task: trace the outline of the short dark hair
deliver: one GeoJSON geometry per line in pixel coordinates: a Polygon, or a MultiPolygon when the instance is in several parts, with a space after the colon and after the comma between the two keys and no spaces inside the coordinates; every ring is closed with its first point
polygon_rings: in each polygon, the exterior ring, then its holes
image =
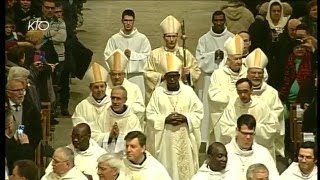
{"type": "Polygon", "coordinates": [[[140,131],[132,131],[130,132],[126,135],[124,139],[127,141],[129,140],[129,141],[135,138],[138,138],[139,143],[141,147],[146,145],[146,136],[140,131]]]}
{"type": "Polygon", "coordinates": [[[252,80],[250,80],[247,78],[243,78],[239,79],[236,83],[236,87],[240,84],[244,82],[247,82],[249,84],[250,88],[251,89],[253,85],[251,81],[252,80]]]}
{"type": "Polygon", "coordinates": [[[214,17],[217,16],[223,15],[224,19],[227,19],[225,17],[225,13],[223,12],[224,11],[219,10],[215,11],[212,15],[212,23],[214,21],[214,17]]]}
{"type": "Polygon", "coordinates": [[[60,6],[63,10],[63,4],[60,2],[55,2],[55,6],[56,8],[59,7],[60,9],[60,6]]]}
{"type": "Polygon", "coordinates": [[[219,147],[225,147],[225,145],[220,142],[212,142],[214,143],[210,144],[207,150],[207,155],[209,156],[213,155],[215,149],[219,147]]]}
{"type": "Polygon", "coordinates": [[[124,16],[128,15],[126,16],[132,16],[134,20],[135,18],[135,14],[133,10],[131,9],[125,9],[122,13],[122,18],[123,20],[124,16]]]}
{"type": "Polygon", "coordinates": [[[317,6],[317,0],[312,0],[311,2],[310,0],[306,6],[306,12],[309,17],[309,15],[310,11],[313,6],[317,6]]]}
{"type": "Polygon", "coordinates": [[[25,53],[25,49],[22,47],[18,45],[16,45],[8,49],[7,55],[7,59],[14,63],[18,65],[23,57],[25,53]]]}
{"type": "Polygon", "coordinates": [[[317,147],[315,143],[316,142],[307,141],[302,143],[301,144],[299,148],[300,151],[301,148],[306,149],[313,149],[313,151],[315,159],[317,159],[317,147]]]}
{"type": "Polygon", "coordinates": [[[256,120],[254,116],[250,114],[242,114],[237,120],[237,126],[238,130],[240,130],[242,125],[246,125],[251,131],[252,129],[255,130],[256,126],[256,120]]]}
{"type": "Polygon", "coordinates": [[[54,3],[56,4],[56,0],[42,0],[42,4],[43,6],[45,2],[54,3]]]}
{"type": "Polygon", "coordinates": [[[33,161],[29,160],[19,160],[14,163],[13,167],[18,167],[18,172],[19,176],[24,177],[28,180],[38,180],[38,168],[36,164],[33,161]]]}
{"type": "Polygon", "coordinates": [[[250,38],[250,35],[248,31],[244,30],[241,31],[236,34],[238,34],[245,33],[249,35],[250,38]]]}
{"type": "Polygon", "coordinates": [[[299,30],[304,30],[308,33],[309,33],[309,29],[307,25],[303,23],[300,24],[296,26],[296,31],[299,30]]]}

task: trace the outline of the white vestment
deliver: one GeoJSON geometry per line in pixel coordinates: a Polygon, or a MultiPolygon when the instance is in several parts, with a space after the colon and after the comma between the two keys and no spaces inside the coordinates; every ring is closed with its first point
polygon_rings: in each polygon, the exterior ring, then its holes
{"type": "MultiPolygon", "coordinates": [[[[97,174],[97,167],[98,163],[97,160],[101,155],[106,153],[106,151],[102,148],[92,139],[90,139],[89,144],[90,142],[88,149],[84,151],[80,151],[74,148],[75,147],[71,144],[66,147],[70,148],[74,153],[74,161],[75,167],[84,173],[92,176],[94,180],[99,180],[99,178],[97,174]]],[[[48,174],[53,171],[52,170],[52,161],[51,161],[45,171],[47,175],[48,174]]]]}
{"type": "Polygon", "coordinates": [[[284,150],[284,137],[285,131],[284,112],[284,108],[280,99],[278,95],[278,91],[263,81],[260,89],[253,89],[252,97],[256,97],[259,98],[268,105],[274,117],[276,117],[277,121],[277,127],[280,127],[277,130],[275,138],[275,152],[283,157],[285,157],[284,150]]]}
{"type": "MultiPolygon", "coordinates": [[[[142,129],[144,128],[145,116],[145,105],[143,96],[141,91],[139,87],[135,84],[131,82],[126,79],[125,78],[122,84],[122,85],[127,91],[127,99],[126,104],[130,107],[132,112],[139,118],[140,124],[142,129]]],[[[111,96],[112,87],[114,87],[112,84],[110,79],[109,78],[107,85],[106,94],[109,96],[111,96]]]]}
{"type": "Polygon", "coordinates": [[[93,138],[101,147],[104,136],[99,133],[101,129],[94,129],[97,127],[97,123],[99,122],[103,122],[105,120],[107,112],[109,112],[107,110],[111,104],[110,96],[105,96],[102,100],[102,101],[98,103],[93,97],[91,93],[90,94],[87,98],[83,100],[76,106],[75,111],[72,117],[72,121],[73,125],[74,126],[80,123],[87,123],[90,127],[92,132],[91,133],[91,138],[93,138]],[[85,122],[83,122],[77,117],[80,117],[84,118],[85,122]]]}
{"type": "Polygon", "coordinates": [[[198,97],[202,100],[204,107],[204,117],[202,121],[201,128],[201,138],[202,142],[208,142],[208,134],[209,134],[208,130],[209,118],[208,95],[208,88],[210,81],[210,76],[215,70],[219,68],[220,61],[215,61],[215,53],[218,49],[223,51],[225,57],[227,54],[224,47],[225,41],[230,37],[235,36],[225,28],[225,29],[222,33],[218,34],[212,31],[212,27],[208,32],[199,38],[196,50],[196,58],[198,62],[199,67],[201,70],[201,75],[198,82],[197,87],[197,91],[198,97]]]}
{"type": "Polygon", "coordinates": [[[231,171],[227,165],[226,169],[216,172],[218,171],[213,171],[209,168],[207,162],[206,164],[206,160],[201,167],[199,169],[195,175],[193,176],[191,180],[233,180],[237,179],[237,177],[232,175],[231,171]]]}
{"type": "Polygon", "coordinates": [[[240,72],[236,73],[226,66],[225,67],[220,68],[213,72],[210,78],[210,82],[208,90],[208,100],[210,116],[210,122],[207,128],[209,129],[209,141],[208,145],[215,141],[220,142],[220,125],[219,120],[223,112],[229,101],[230,97],[237,95],[235,91],[236,87],[236,83],[239,79],[247,76],[247,67],[241,66],[240,72]]]}
{"type": "MultiPolygon", "coordinates": [[[[146,97],[146,104],[148,103],[151,97],[152,93],[155,89],[160,84],[161,80],[161,76],[165,74],[165,70],[161,68],[160,61],[165,60],[166,60],[166,54],[170,51],[165,50],[168,49],[162,46],[162,47],[152,50],[151,54],[145,66],[145,73],[146,97]]],[[[198,80],[200,76],[201,72],[198,66],[196,58],[187,50],[186,51],[186,64],[185,66],[190,68],[190,73],[193,86],[194,85],[195,85],[198,80]]],[[[171,53],[175,54],[181,61],[184,65],[183,60],[183,48],[178,46],[173,50],[175,51],[171,53]]],[[[180,71],[181,76],[182,78],[182,74],[180,71]]]]}
{"type": "Polygon", "coordinates": [[[59,176],[55,173],[51,171],[51,172],[45,174],[41,179],[42,180],[88,180],[86,176],[79,170],[75,167],[73,167],[73,168],[69,170],[66,174],[61,177],[59,176]]]}
{"type": "Polygon", "coordinates": [[[145,152],[146,157],[145,161],[141,164],[140,165],[134,164],[127,159],[124,159],[124,163],[126,168],[126,176],[128,180],[171,180],[171,178],[168,173],[165,167],[148,152],[145,152]]]}
{"type": "Polygon", "coordinates": [[[103,146],[106,150],[106,151],[111,153],[115,152],[119,152],[125,150],[125,143],[124,138],[127,133],[131,131],[141,131],[141,128],[140,123],[138,118],[131,110],[130,105],[128,108],[128,105],[126,111],[121,114],[118,114],[114,112],[110,106],[107,111],[106,117],[102,121],[98,121],[97,125],[99,126],[94,128],[96,130],[100,129],[100,132],[95,132],[104,135],[103,146]],[[119,136],[117,139],[116,143],[112,143],[108,144],[109,137],[112,126],[116,121],[119,129],[119,136]]]}
{"type": "Polygon", "coordinates": [[[317,166],[315,165],[312,171],[309,175],[305,176],[303,176],[301,170],[300,172],[299,166],[297,162],[292,162],[292,163],[280,176],[280,180],[317,180],[317,175],[318,171],[317,170],[317,166]]]}
{"type": "Polygon", "coordinates": [[[165,80],[161,85],[157,87],[153,93],[146,110],[146,126],[147,146],[147,150],[166,167],[171,177],[175,180],[181,180],[190,179],[196,172],[199,167],[198,158],[199,150],[201,142],[200,127],[201,121],[203,117],[203,105],[191,87],[180,82],[180,87],[178,91],[167,91],[165,80]],[[182,114],[187,117],[187,122],[180,125],[174,126],[170,124],[165,124],[166,117],[173,112],[176,112],[182,114]]]}
{"type": "Polygon", "coordinates": [[[238,177],[237,180],[247,180],[246,177],[246,173],[249,166],[256,163],[261,163],[265,165],[268,169],[269,171],[269,180],[279,180],[279,173],[276,167],[275,161],[274,161],[269,152],[266,148],[254,142],[253,141],[252,150],[245,151],[241,150],[236,142],[236,138],[234,137],[229,144],[225,145],[228,153],[228,164],[230,165],[230,169],[232,169],[232,173],[234,177],[238,177]]]}
{"type": "Polygon", "coordinates": [[[105,59],[107,59],[110,54],[117,49],[119,49],[124,52],[126,49],[130,49],[131,52],[128,65],[126,70],[127,78],[130,81],[138,85],[141,91],[144,99],[145,95],[145,89],[143,71],[144,73],[144,67],[147,59],[150,54],[151,50],[151,46],[149,41],[147,37],[142,33],[138,32],[137,28],[134,28],[130,34],[125,34],[121,28],[119,33],[115,34],[108,40],[104,53],[105,59]]]}
{"type": "Polygon", "coordinates": [[[236,134],[237,120],[241,115],[246,114],[250,114],[254,116],[256,120],[255,138],[255,142],[267,148],[275,161],[275,154],[274,139],[278,126],[277,119],[272,115],[270,109],[267,104],[255,97],[251,97],[251,101],[247,103],[242,102],[239,97],[237,97],[230,99],[229,103],[225,109],[219,121],[220,121],[221,139],[220,139],[223,144],[228,144],[236,134]]]}

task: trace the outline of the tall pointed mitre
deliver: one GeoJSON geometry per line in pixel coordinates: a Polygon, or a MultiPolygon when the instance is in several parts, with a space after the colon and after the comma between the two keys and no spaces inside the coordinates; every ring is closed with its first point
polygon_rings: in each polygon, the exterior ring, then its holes
{"type": "Polygon", "coordinates": [[[248,69],[251,68],[256,68],[263,69],[267,66],[268,60],[267,56],[264,53],[260,48],[257,48],[249,54],[246,58],[245,62],[248,69]]]}
{"type": "Polygon", "coordinates": [[[164,73],[173,72],[180,72],[180,71],[182,67],[182,63],[181,61],[177,56],[170,52],[169,51],[166,55],[166,59],[161,60],[160,63],[161,68],[166,72],[164,73]]]}
{"type": "Polygon", "coordinates": [[[90,85],[91,83],[106,82],[108,76],[108,72],[107,72],[106,68],[95,62],[94,61],[88,69],[86,73],[85,78],[89,81],[90,85]]]}
{"type": "Polygon", "coordinates": [[[164,35],[165,34],[171,33],[175,34],[179,33],[179,32],[181,25],[179,21],[174,17],[171,15],[167,16],[160,24],[161,27],[164,35]]]}
{"type": "Polygon", "coordinates": [[[106,61],[106,62],[108,69],[106,70],[111,71],[125,71],[126,68],[128,63],[128,59],[127,58],[124,54],[120,49],[116,49],[118,50],[113,51],[109,56],[106,61]]]}
{"type": "Polygon", "coordinates": [[[228,55],[242,55],[243,52],[244,42],[240,36],[236,34],[235,36],[231,38],[230,36],[226,41],[225,40],[224,46],[226,50],[228,55]]]}

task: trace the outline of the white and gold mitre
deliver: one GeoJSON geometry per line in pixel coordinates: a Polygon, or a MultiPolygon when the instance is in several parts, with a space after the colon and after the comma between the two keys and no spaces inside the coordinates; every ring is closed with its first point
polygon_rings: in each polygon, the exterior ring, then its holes
{"type": "Polygon", "coordinates": [[[179,32],[181,25],[179,21],[174,17],[170,15],[166,17],[160,24],[161,27],[164,35],[165,34],[171,33],[175,34],[179,33],[179,32]]]}
{"type": "Polygon", "coordinates": [[[235,36],[231,38],[230,36],[226,41],[225,40],[224,46],[226,50],[228,55],[242,55],[244,46],[244,42],[240,36],[239,35],[235,35],[235,36]]]}
{"type": "Polygon", "coordinates": [[[108,72],[107,72],[106,68],[105,68],[99,64],[95,62],[94,61],[88,69],[85,75],[85,80],[86,78],[89,82],[91,85],[91,83],[106,82],[108,76],[108,72]]]}
{"type": "Polygon", "coordinates": [[[118,50],[113,51],[109,56],[106,61],[106,62],[108,69],[106,70],[111,71],[125,71],[126,68],[128,63],[128,59],[127,58],[121,50],[117,49],[118,50]]]}
{"type": "Polygon", "coordinates": [[[170,52],[169,51],[166,55],[166,59],[161,60],[160,63],[161,68],[163,69],[165,73],[172,72],[180,72],[180,71],[182,67],[182,63],[181,61],[177,56],[170,52]]]}
{"type": "Polygon", "coordinates": [[[248,69],[251,68],[256,68],[263,69],[267,66],[268,60],[267,56],[264,53],[260,48],[257,48],[249,54],[246,58],[245,63],[248,69]]]}

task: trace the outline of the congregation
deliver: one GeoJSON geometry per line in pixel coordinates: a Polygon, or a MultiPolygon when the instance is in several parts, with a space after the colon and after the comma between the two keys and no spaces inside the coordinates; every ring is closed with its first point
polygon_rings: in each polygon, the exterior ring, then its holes
{"type": "Polygon", "coordinates": [[[148,180],[152,179],[163,180],[269,180],[312,180],[317,179],[317,147],[316,143],[317,125],[317,31],[317,0],[306,0],[304,4],[305,13],[300,13],[298,7],[290,1],[282,2],[278,0],[262,1],[255,5],[254,12],[245,1],[231,0],[219,10],[213,12],[209,31],[199,38],[196,49],[192,50],[185,47],[186,36],[183,31],[184,24],[171,14],[157,24],[163,33],[163,45],[153,49],[146,35],[140,32],[134,24],[137,12],[131,9],[125,9],[121,15],[122,28],[107,40],[104,52],[104,63],[99,63],[92,60],[92,52],[77,40],[77,1],[63,0],[7,0],[5,24],[6,52],[6,95],[5,128],[6,146],[5,171],[6,179],[49,180],[71,179],[78,180],[148,180]],[[36,159],[38,147],[43,145],[43,106],[45,101],[50,104],[51,126],[59,123],[55,118],[59,116],[71,117],[73,127],[69,144],[55,149],[46,146],[41,154],[52,159],[46,166],[44,172],[40,172],[36,159]],[[69,102],[70,96],[69,79],[72,75],[85,81],[91,93],[75,107],[73,115],[69,113],[69,102]],[[292,131],[293,106],[296,112],[302,110],[300,131],[292,131]],[[285,172],[279,172],[276,166],[277,159],[286,159],[288,163],[285,172]],[[202,144],[206,145],[206,159],[202,165],[199,161],[199,151],[202,144]],[[303,133],[313,134],[315,138],[304,140],[303,133]],[[291,134],[302,137],[296,146],[291,134]],[[183,40],[183,45],[178,45],[179,38],[183,40]],[[30,25],[40,21],[46,23],[30,25]]]}

